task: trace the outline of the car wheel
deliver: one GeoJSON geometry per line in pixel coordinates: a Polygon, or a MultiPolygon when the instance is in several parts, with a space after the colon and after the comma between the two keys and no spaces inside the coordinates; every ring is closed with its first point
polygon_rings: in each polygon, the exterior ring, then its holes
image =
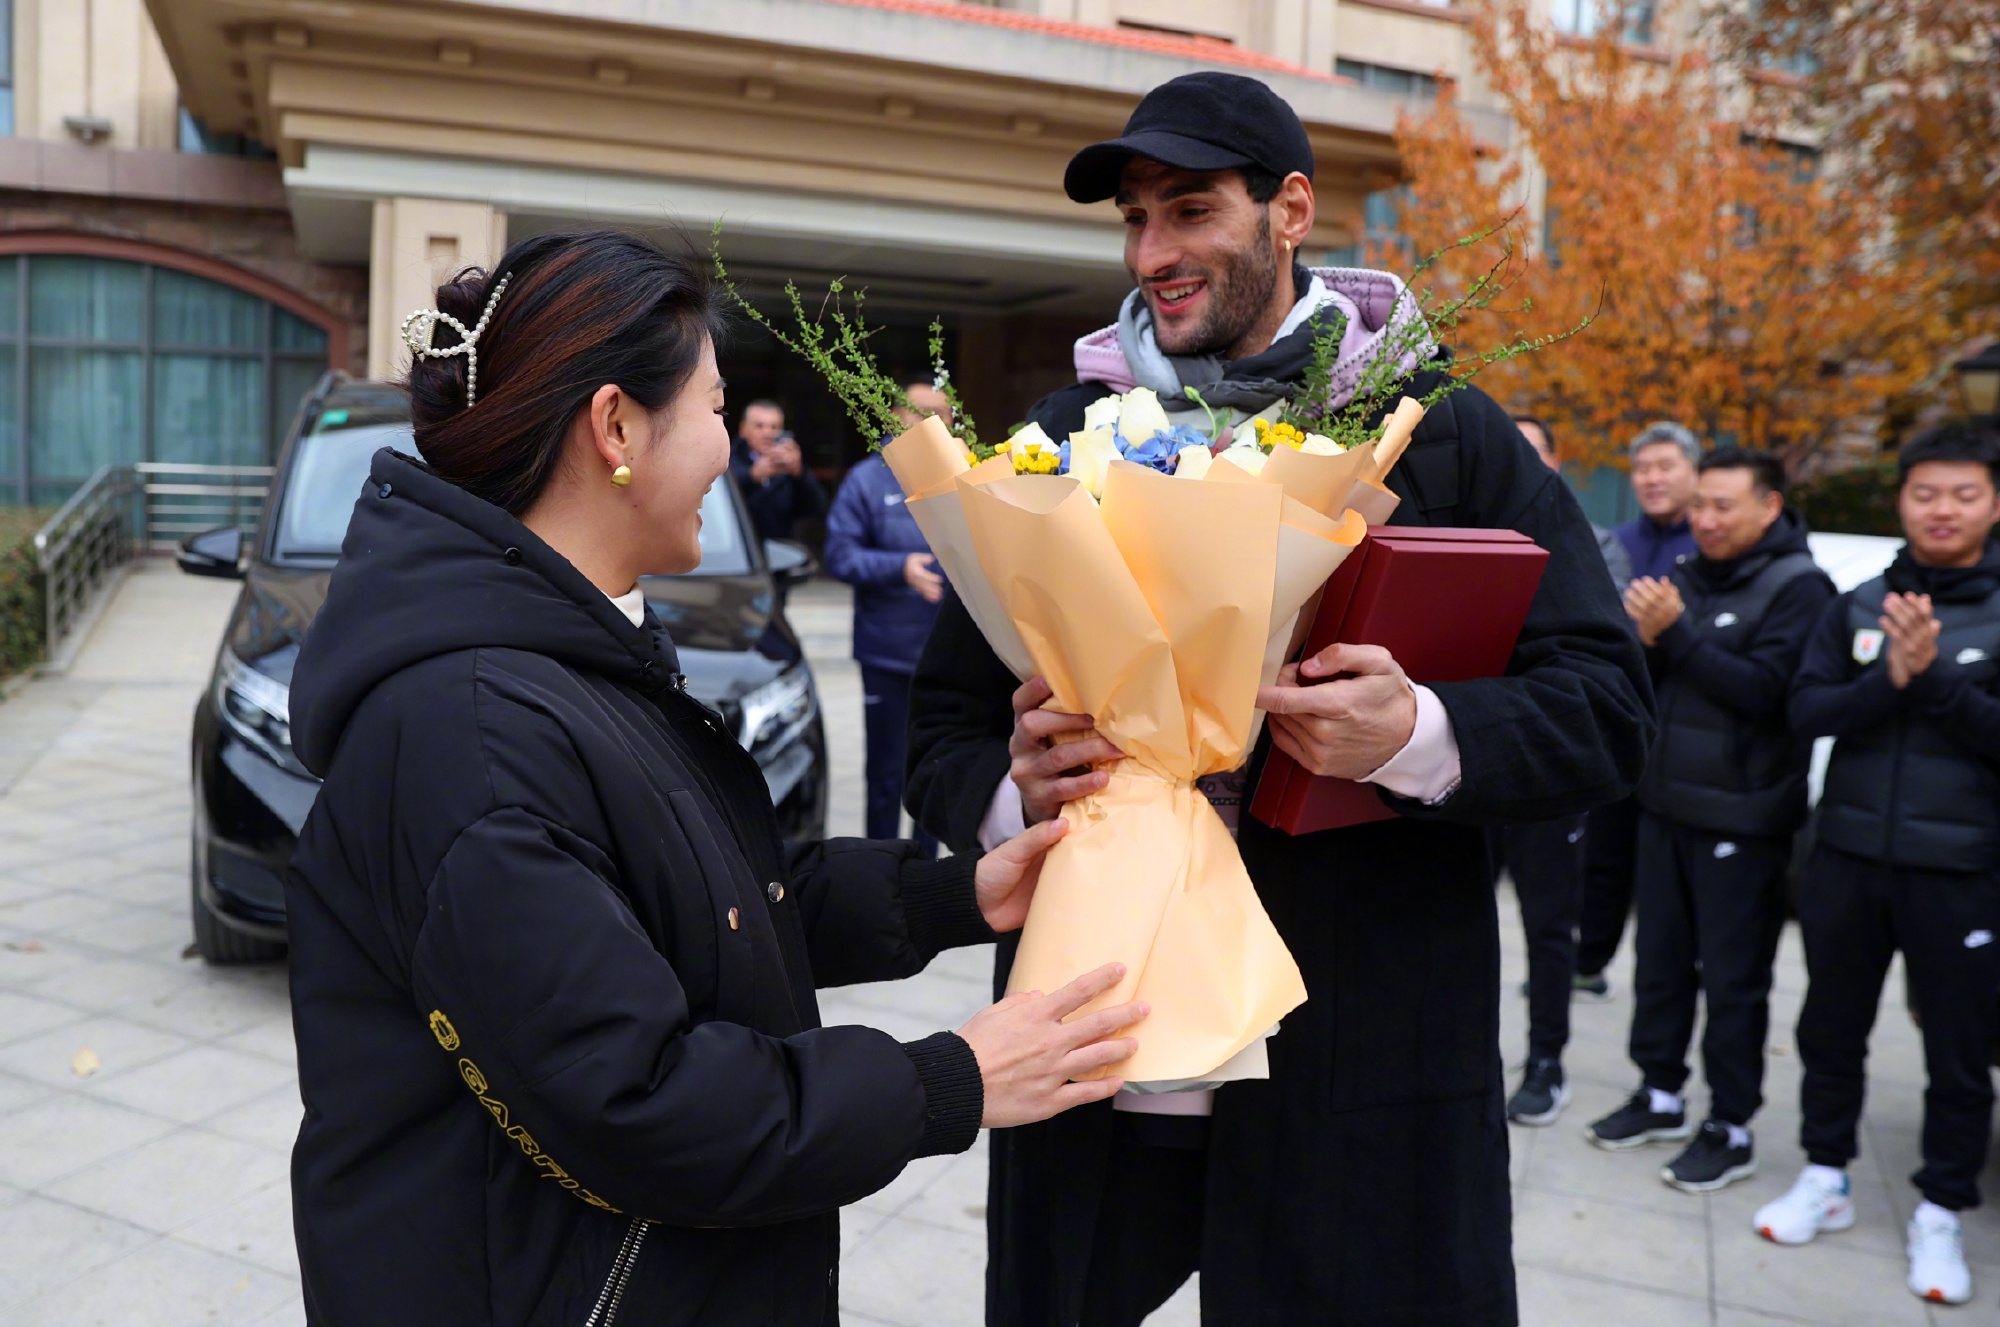
{"type": "Polygon", "coordinates": [[[229,926],[220,920],[203,900],[200,886],[207,859],[206,845],[197,829],[193,836],[191,856],[191,889],[190,908],[195,949],[206,964],[217,966],[231,966],[275,961],[283,958],[288,950],[285,944],[248,935],[229,926]]]}

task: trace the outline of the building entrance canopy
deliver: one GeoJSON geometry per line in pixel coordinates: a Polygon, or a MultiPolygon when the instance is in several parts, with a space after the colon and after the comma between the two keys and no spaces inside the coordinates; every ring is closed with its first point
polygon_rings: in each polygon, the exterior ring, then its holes
{"type": "MultiPolygon", "coordinates": [[[[1062,168],[1078,146],[1114,135],[1149,88],[1197,67],[1227,67],[1265,80],[1301,113],[1315,146],[1321,222],[1308,244],[1334,249],[1355,242],[1362,194],[1396,179],[1395,102],[1337,78],[1218,42],[1056,22],[984,7],[918,0],[409,0],[305,8],[279,0],[148,0],[189,109],[213,130],[257,136],[279,152],[301,248],[321,260],[370,261],[374,295],[402,306],[445,266],[488,260],[505,241],[561,224],[677,225],[700,236],[722,219],[731,260],[756,277],[854,275],[874,297],[973,313],[1057,312],[1106,317],[1125,287],[1118,220],[1109,203],[1081,209],[1061,194],[1062,168]]],[[[371,309],[371,369],[378,370],[398,312],[371,309]]]]}

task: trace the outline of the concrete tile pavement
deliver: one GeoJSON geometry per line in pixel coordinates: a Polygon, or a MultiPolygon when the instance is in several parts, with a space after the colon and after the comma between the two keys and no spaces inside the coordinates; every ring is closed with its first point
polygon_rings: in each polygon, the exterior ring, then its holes
{"type": "MultiPolygon", "coordinates": [[[[147,563],[127,582],[67,677],[35,681],[0,704],[0,1325],[301,1323],[284,1167],[299,1117],[283,966],[213,971],[186,957],[187,722],[235,588],[147,563]],[[86,1047],[101,1066],[85,1077],[73,1065],[86,1047]]],[[[1796,1170],[1797,1064],[1790,1037],[1805,982],[1795,932],[1788,932],[1779,963],[1757,1178],[1705,1199],[1670,1191],[1656,1179],[1665,1148],[1613,1156],[1588,1147],[1582,1125],[1622,1100],[1636,1079],[1622,1051],[1629,1014],[1629,954],[1615,966],[1612,1003],[1577,1005],[1569,1068],[1577,1099],[1554,1128],[1511,1131],[1522,1320],[1529,1327],[1750,1327],[1754,1324],[1941,1324],[1986,1320],[2000,1291],[2000,1218],[1971,1213],[1966,1232],[1981,1297],[1959,1311],[1924,1306],[1902,1289],[1902,1225],[1917,1199],[1906,1178],[1917,1163],[1923,1061],[1892,975],[1872,1048],[1869,1111],[1854,1177],[1860,1224],[1802,1249],[1778,1249],[1750,1233],[1749,1213],[1787,1186],[1796,1170]]],[[[981,1320],[986,1155],[983,1143],[962,1157],[927,1159],[843,1215],[843,1313],[847,1321],[884,1327],[971,1327],[981,1320]]],[[[847,599],[841,587],[818,583],[795,593],[792,614],[817,668],[833,760],[830,834],[860,833],[862,800],[859,677],[847,653],[847,599]]],[[[912,1037],[959,1024],[986,1001],[992,957],[984,948],[947,954],[916,980],[826,992],[824,1016],[912,1037]]],[[[1516,908],[1502,887],[1503,1048],[1513,1075],[1525,1041],[1523,1002],[1511,994],[1525,974],[1516,908]]],[[[1187,1327],[1200,1317],[1192,1284],[1151,1319],[1155,1327],[1187,1327]]]]}

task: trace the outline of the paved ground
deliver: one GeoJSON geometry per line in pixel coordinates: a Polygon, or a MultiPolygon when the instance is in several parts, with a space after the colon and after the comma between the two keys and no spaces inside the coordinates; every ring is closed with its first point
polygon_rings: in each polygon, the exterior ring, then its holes
{"type": "MultiPolygon", "coordinates": [[[[187,724],[235,587],[185,578],[155,563],[128,582],[67,678],[38,680],[0,704],[0,1324],[127,1327],[300,1322],[285,1174],[298,1114],[283,967],[211,972],[186,956],[187,724]]],[[[1634,1078],[1623,1057],[1630,973],[1622,959],[1612,1004],[1578,1006],[1570,1067],[1579,1099],[1553,1129],[1513,1132],[1522,1318],[1527,1327],[1740,1327],[1773,1322],[1885,1327],[1991,1321],[2000,1291],[2000,1217],[1974,1213],[1966,1230],[1981,1297],[1963,1310],[1929,1309],[1902,1289],[1901,1228],[1916,1198],[1904,1178],[1916,1166],[1922,1059],[1892,979],[1871,1062],[1873,1092],[1856,1182],[1860,1225],[1802,1250],[1777,1249],[1749,1233],[1749,1212],[1787,1185],[1795,1168],[1797,1066],[1790,1037],[1804,983],[1795,934],[1788,934],[1780,963],[1766,1113],[1757,1123],[1765,1170],[1753,1181],[1704,1200],[1669,1191],[1655,1178],[1666,1152],[1604,1155],[1583,1143],[1581,1125],[1622,1098],[1634,1078]]],[[[980,1321],[984,1150],[925,1162],[845,1216],[844,1308],[847,1321],[908,1327],[970,1327],[980,1321]]],[[[845,599],[837,586],[811,586],[799,596],[794,615],[816,659],[834,753],[833,833],[859,832],[859,678],[845,655],[845,599]]],[[[963,950],[909,982],[828,993],[829,1021],[866,1022],[910,1038],[962,1022],[984,999],[989,955],[963,950]]],[[[1505,979],[1510,993],[1524,975],[1516,914],[1503,892],[1505,979]]],[[[1182,1327],[1197,1322],[1192,1286],[1151,1321],[1182,1327]]],[[[1503,1044],[1512,1060],[1522,1050],[1522,1002],[1507,997],[1503,1044]]]]}

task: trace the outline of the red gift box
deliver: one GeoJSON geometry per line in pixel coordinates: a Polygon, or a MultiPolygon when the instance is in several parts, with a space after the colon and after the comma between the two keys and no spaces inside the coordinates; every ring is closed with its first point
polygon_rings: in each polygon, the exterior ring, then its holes
{"type": "MultiPolygon", "coordinates": [[[[1414,683],[1449,682],[1504,675],[1548,557],[1548,552],[1514,530],[1376,526],[1327,582],[1301,656],[1305,658],[1336,642],[1386,647],[1414,683]]],[[[1369,783],[1312,775],[1275,746],[1269,753],[1249,810],[1263,823],[1294,835],[1393,818],[1396,814],[1369,783]]]]}

